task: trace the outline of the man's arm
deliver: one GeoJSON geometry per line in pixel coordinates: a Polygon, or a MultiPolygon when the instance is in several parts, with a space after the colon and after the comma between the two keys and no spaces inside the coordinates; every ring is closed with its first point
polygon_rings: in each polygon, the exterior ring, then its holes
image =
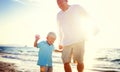
{"type": "Polygon", "coordinates": [[[64,36],[63,33],[62,28],[60,24],[58,18],[57,20],[58,28],[59,40],[59,49],[62,49],[63,47],[62,41],[64,36]]]}
{"type": "Polygon", "coordinates": [[[77,8],[79,12],[80,16],[80,17],[84,18],[82,17],[87,17],[88,15],[88,13],[84,7],[80,5],[77,5],[77,8]]]}

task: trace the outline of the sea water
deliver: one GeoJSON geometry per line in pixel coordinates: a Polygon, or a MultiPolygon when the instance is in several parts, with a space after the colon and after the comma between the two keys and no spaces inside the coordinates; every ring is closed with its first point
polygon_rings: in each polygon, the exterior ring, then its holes
{"type": "MultiPolygon", "coordinates": [[[[86,54],[85,63],[85,69],[88,70],[99,72],[120,72],[120,48],[101,48],[97,50],[96,51],[92,57],[91,59],[87,54],[91,54],[89,53],[86,54]]],[[[23,63],[25,64],[23,64],[19,63],[23,66],[20,67],[26,67],[27,65],[28,69],[30,67],[37,67],[37,66],[38,52],[39,49],[32,47],[6,47],[0,46],[0,57],[3,58],[8,59],[14,61],[19,61],[23,63]]],[[[60,66],[62,65],[63,67],[63,64],[61,58],[61,53],[57,53],[53,52],[53,64],[54,66],[58,66],[58,68],[60,64],[60,66]]],[[[76,64],[72,63],[71,62],[72,68],[76,69],[74,68],[76,68],[76,64]]],[[[30,70],[30,72],[35,72],[31,70],[30,70]]]]}

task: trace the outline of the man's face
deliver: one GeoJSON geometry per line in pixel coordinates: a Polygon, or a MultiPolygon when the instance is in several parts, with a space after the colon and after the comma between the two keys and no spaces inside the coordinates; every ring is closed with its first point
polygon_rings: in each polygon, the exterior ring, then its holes
{"type": "Polygon", "coordinates": [[[64,8],[67,3],[67,1],[65,0],[57,0],[57,3],[60,9],[64,9],[64,8]]]}

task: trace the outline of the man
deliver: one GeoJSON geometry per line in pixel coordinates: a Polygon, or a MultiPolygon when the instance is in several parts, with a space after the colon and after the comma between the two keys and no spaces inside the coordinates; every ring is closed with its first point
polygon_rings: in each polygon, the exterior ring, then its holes
{"type": "Polygon", "coordinates": [[[57,3],[59,7],[61,10],[57,15],[57,19],[59,27],[60,35],[60,47],[64,46],[63,47],[62,58],[64,64],[64,68],[65,72],[72,72],[72,71],[70,64],[72,55],[73,56],[73,60],[76,64],[77,62],[77,68],[78,72],[83,72],[84,68],[83,58],[84,56],[84,45],[85,39],[84,28],[81,23],[84,22],[84,18],[87,17],[87,13],[86,12],[81,6],[77,5],[68,5],[67,0],[57,0],[57,3]]]}

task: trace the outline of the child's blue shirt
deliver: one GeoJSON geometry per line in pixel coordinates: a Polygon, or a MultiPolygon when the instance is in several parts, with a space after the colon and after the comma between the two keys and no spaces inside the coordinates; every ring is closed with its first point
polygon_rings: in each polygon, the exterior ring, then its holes
{"type": "Polygon", "coordinates": [[[39,47],[38,60],[37,65],[42,66],[52,66],[52,52],[54,49],[54,45],[50,45],[46,42],[48,41],[41,41],[43,42],[39,42],[37,46],[38,49],[39,47]]]}

